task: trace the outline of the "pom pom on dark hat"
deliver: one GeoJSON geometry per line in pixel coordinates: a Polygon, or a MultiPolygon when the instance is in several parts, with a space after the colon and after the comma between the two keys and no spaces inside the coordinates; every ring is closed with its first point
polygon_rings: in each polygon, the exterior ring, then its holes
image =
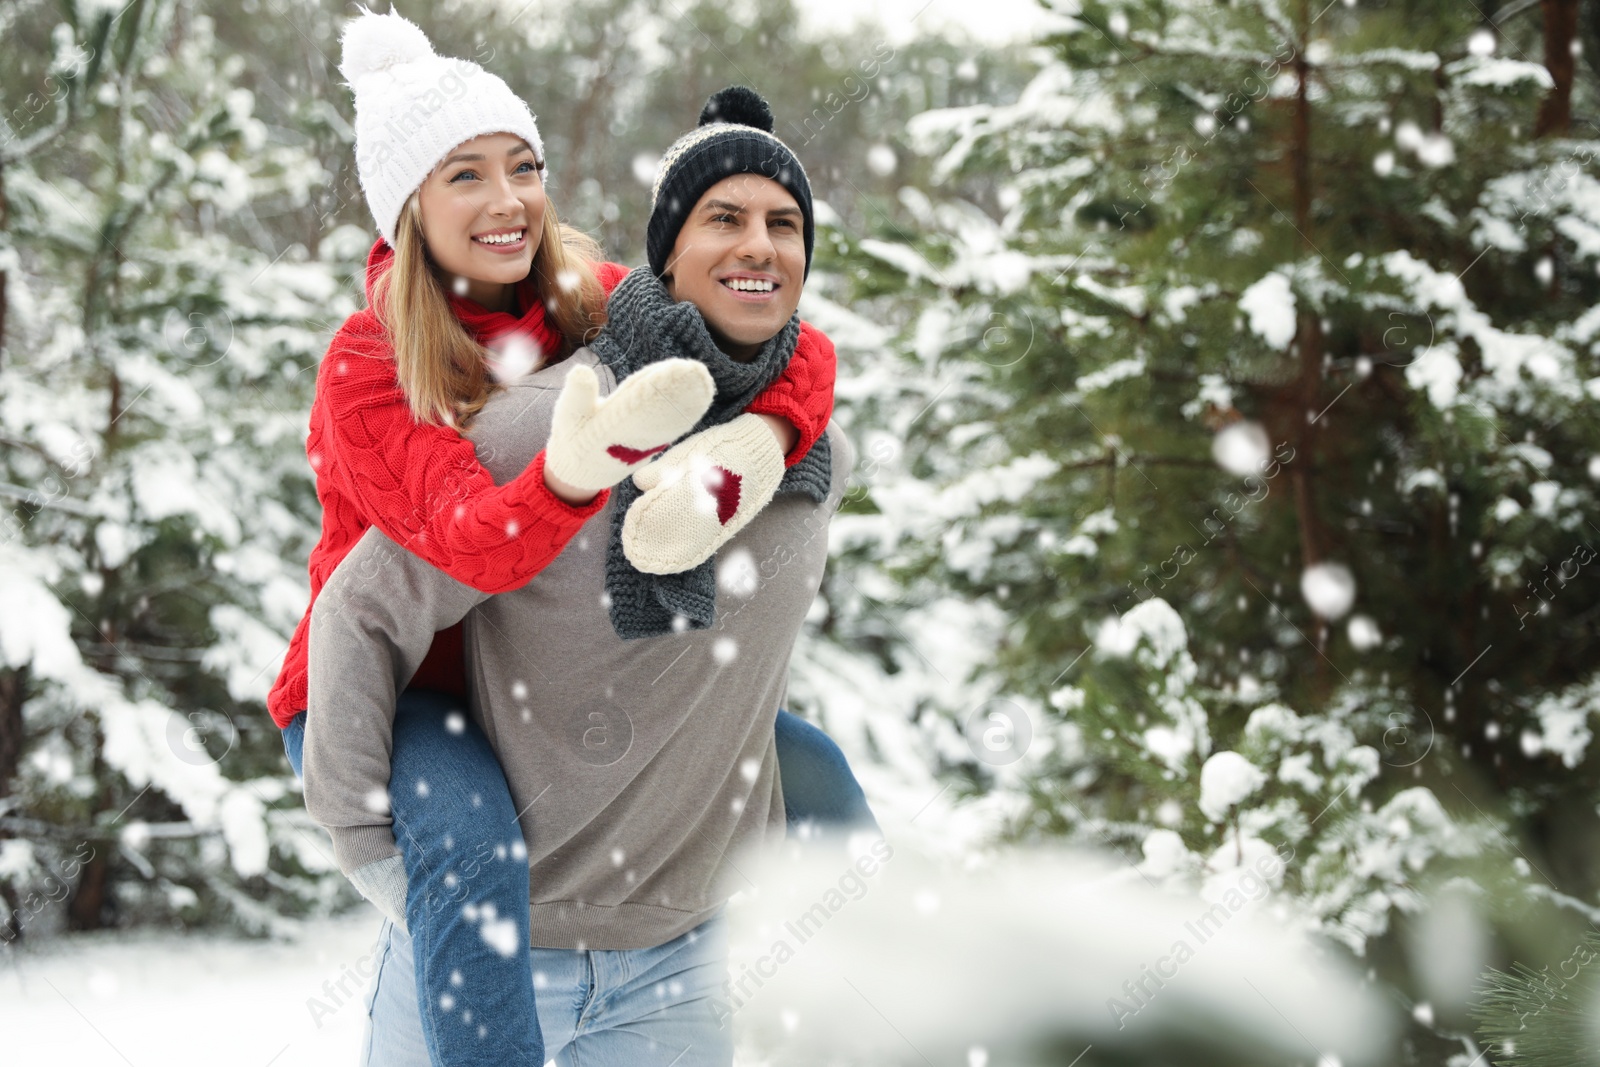
{"type": "Polygon", "coordinates": [[[806,274],[811,264],[814,242],[814,222],[811,189],[803,167],[788,146],[773,134],[774,118],[766,99],[749,87],[732,86],[712,95],[702,110],[697,128],[679,138],[666,152],[660,164],[652,192],[652,211],[647,228],[647,253],[652,272],[662,276],[678,236],[695,205],[710,187],[731,176],[748,173],[770,178],[784,187],[795,199],[802,213],[806,274]]]}
{"type": "Polygon", "coordinates": [[[730,86],[709,98],[699,117],[698,126],[704,126],[717,122],[749,126],[771,134],[774,128],[774,119],[768,102],[752,89],[742,86],[730,86]]]}

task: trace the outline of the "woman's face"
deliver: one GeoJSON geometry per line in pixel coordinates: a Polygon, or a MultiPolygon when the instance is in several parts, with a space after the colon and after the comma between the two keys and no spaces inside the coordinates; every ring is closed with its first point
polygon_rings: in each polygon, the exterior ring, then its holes
{"type": "Polygon", "coordinates": [[[679,232],[664,276],[673,299],[696,304],[721,349],[737,359],[751,359],[762,344],[777,334],[797,309],[806,272],[802,214],[794,197],[778,182],[755,174],[740,174],[721,180],[703,194],[679,232]]]}
{"type": "Polygon", "coordinates": [[[506,309],[512,304],[513,286],[529,274],[540,239],[546,200],[539,167],[530,145],[514,134],[500,133],[481,136],[457,146],[423,183],[417,195],[425,246],[453,291],[491,309],[506,309]]]}

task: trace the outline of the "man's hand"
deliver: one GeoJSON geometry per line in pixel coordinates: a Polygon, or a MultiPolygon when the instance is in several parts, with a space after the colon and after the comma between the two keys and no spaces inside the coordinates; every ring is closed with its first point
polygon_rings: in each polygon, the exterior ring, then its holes
{"type": "Polygon", "coordinates": [[[634,475],[634,484],[644,492],[623,517],[622,540],[625,554],[634,566],[644,573],[669,574],[689,570],[706,560],[750,521],[773,497],[785,471],[784,456],[773,433],[761,416],[747,413],[688,438],[634,475]]]}

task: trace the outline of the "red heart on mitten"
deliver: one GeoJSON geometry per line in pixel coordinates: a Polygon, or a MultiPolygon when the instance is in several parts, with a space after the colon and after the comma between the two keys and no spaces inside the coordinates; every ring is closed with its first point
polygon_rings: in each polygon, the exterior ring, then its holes
{"type": "Polygon", "coordinates": [[[719,465],[706,473],[704,483],[717,502],[717,515],[719,523],[725,526],[737,510],[740,500],[742,478],[737,474],[719,465]]]}
{"type": "Polygon", "coordinates": [[[670,445],[664,444],[645,450],[634,449],[620,444],[614,444],[607,447],[606,452],[620,462],[631,465],[639,463],[651,456],[665,451],[670,445]]]}

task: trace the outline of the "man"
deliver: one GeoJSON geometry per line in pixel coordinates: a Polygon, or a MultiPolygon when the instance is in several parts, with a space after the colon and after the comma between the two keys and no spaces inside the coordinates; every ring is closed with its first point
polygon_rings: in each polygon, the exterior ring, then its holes
{"type": "MultiPolygon", "coordinates": [[[[728,855],[784,833],[773,718],[785,695],[788,659],[827,562],[827,528],[853,466],[853,448],[833,426],[802,455],[785,454],[758,415],[740,414],[742,397],[769,384],[794,346],[797,307],[814,245],[811,197],[804,170],[771,131],[765,104],[747,90],[714,96],[700,127],[679,140],[663,159],[649,233],[651,271],[635,271],[614,293],[607,332],[590,348],[513,384],[486,405],[469,434],[497,482],[523,470],[565,414],[556,399],[569,375],[592,375],[601,395],[632,371],[669,357],[699,358],[716,381],[717,398],[696,432],[615,492],[604,511],[527,587],[491,598],[449,578],[370,530],[330,578],[313,610],[305,761],[307,809],[333,834],[341,856],[377,849],[417,827],[390,827],[384,791],[408,787],[446,798],[449,782],[407,781],[401,767],[386,774],[396,690],[412,676],[437,631],[464,619],[473,716],[499,757],[529,856],[531,966],[547,1053],[560,1063],[720,1065],[732,1063],[731,1033],[712,1008],[726,971],[721,906],[741,880],[728,855]]],[[[411,954],[428,951],[390,923],[372,1005],[366,1062],[421,1067],[428,1063],[411,954]]],[[[504,952],[526,951],[516,925],[474,904],[464,851],[491,844],[444,839],[439,851],[438,902],[504,952]]],[[[446,1011],[486,1033],[504,1021],[472,1015],[473,974],[464,974],[446,1011]]]]}

